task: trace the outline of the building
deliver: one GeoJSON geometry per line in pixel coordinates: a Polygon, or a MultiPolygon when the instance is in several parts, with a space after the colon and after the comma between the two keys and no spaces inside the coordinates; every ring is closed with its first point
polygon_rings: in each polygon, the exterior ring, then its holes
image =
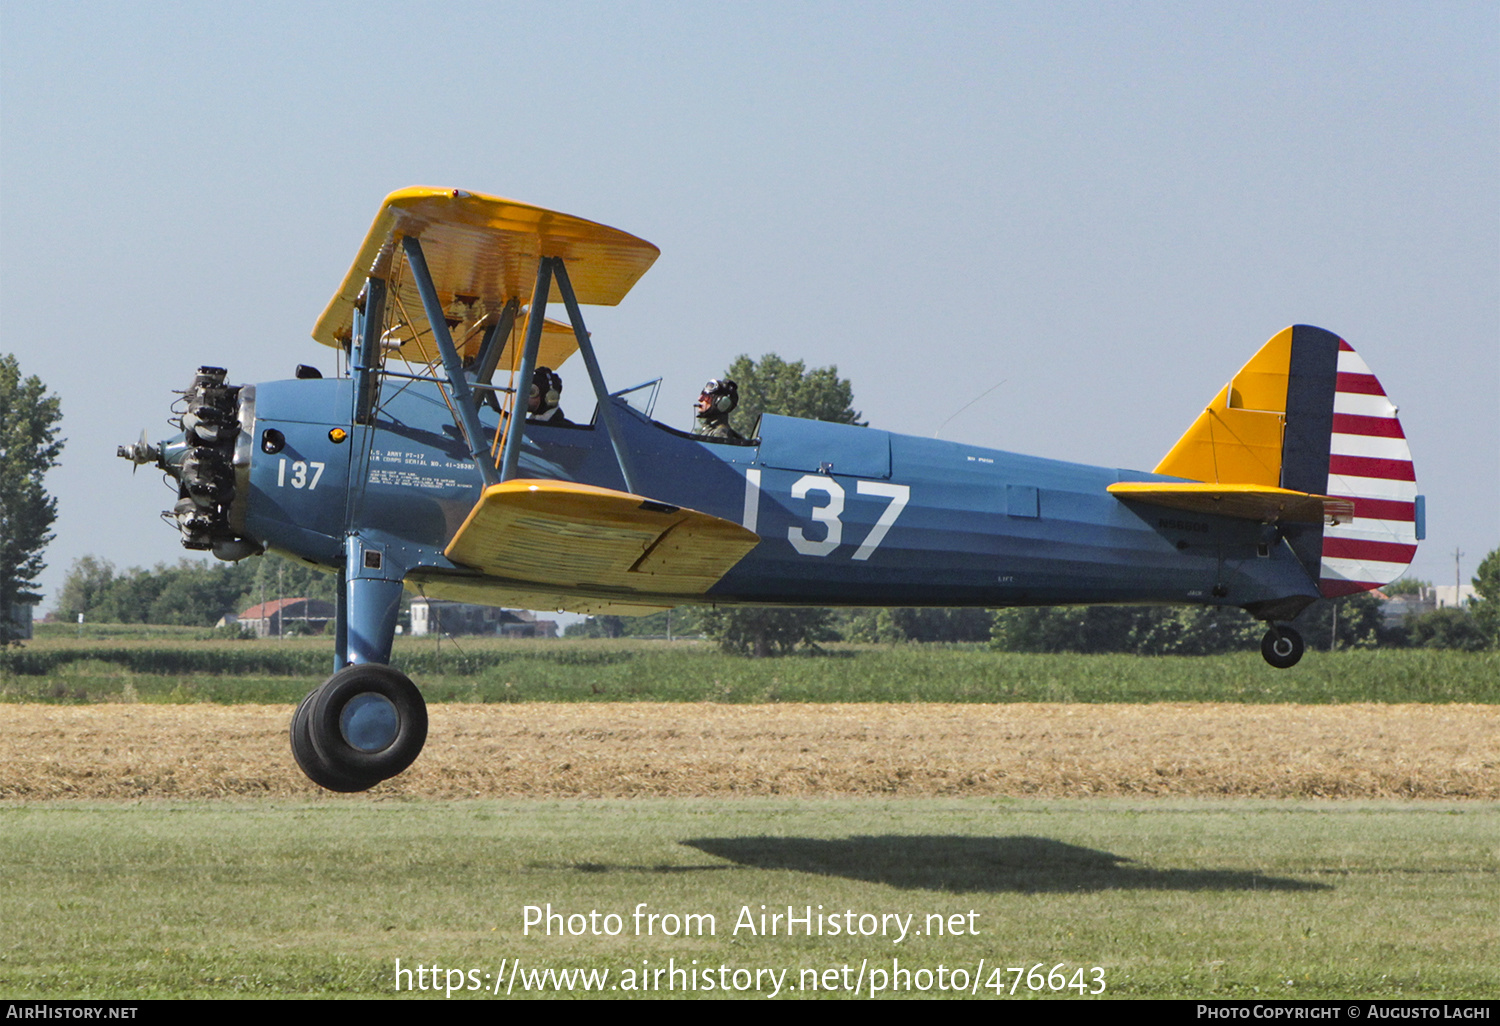
{"type": "Polygon", "coordinates": [[[1385,602],[1381,610],[1386,627],[1400,625],[1409,617],[1429,613],[1442,608],[1466,608],[1478,595],[1473,585],[1452,586],[1446,585],[1423,586],[1418,593],[1388,596],[1378,590],[1375,594],[1385,602]]]}
{"type": "Polygon", "coordinates": [[[1477,591],[1472,584],[1451,586],[1443,585],[1436,585],[1423,590],[1431,593],[1437,608],[1467,608],[1472,601],[1477,597],[1477,591]]]}
{"type": "Polygon", "coordinates": [[[533,612],[522,610],[507,610],[493,607],[417,597],[410,604],[411,635],[418,636],[440,633],[452,636],[463,635],[488,635],[525,638],[555,638],[558,634],[556,621],[538,619],[533,612]]]}
{"type": "Polygon", "coordinates": [[[321,634],[336,615],[334,604],[324,600],[297,597],[280,599],[254,605],[239,614],[238,621],[241,626],[252,629],[258,637],[279,636],[284,633],[321,634]]]}

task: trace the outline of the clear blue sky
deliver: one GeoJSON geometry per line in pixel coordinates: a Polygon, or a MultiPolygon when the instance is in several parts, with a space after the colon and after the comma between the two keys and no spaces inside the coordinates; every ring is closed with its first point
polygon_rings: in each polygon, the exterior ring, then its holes
{"type": "Polygon", "coordinates": [[[607,377],[618,386],[665,374],[658,416],[684,427],[696,389],[742,352],[837,365],[871,424],[926,436],[987,387],[1004,383],[942,429],[944,438],[1104,465],[1150,469],[1245,358],[1287,323],[1316,323],[1349,339],[1399,403],[1430,514],[1415,573],[1450,584],[1460,548],[1466,582],[1481,555],[1500,545],[1500,8],[1493,3],[565,3],[520,4],[158,3],[0,4],[0,345],[62,397],[68,449],[48,483],[62,504],[45,585],[54,594],[73,558],[92,553],[127,567],[183,557],[176,532],[155,518],[173,499],[150,470],[135,475],[113,452],[142,429],[164,437],[168,404],[200,363],[224,365],[237,383],[286,377],[300,361],[332,369],[331,353],[308,338],[386,192],[417,183],[501,194],[618,226],[658,243],[663,257],[620,308],[588,312],[607,377]]]}

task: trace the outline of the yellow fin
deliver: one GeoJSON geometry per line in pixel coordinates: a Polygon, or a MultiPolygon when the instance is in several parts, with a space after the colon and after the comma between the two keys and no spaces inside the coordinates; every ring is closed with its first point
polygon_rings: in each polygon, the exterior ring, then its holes
{"type": "Polygon", "coordinates": [[[1270,339],[1226,385],[1155,469],[1154,473],[1212,483],[1240,483],[1275,487],[1280,484],[1283,434],[1286,420],[1286,404],[1293,330],[1289,327],[1270,339]]]}

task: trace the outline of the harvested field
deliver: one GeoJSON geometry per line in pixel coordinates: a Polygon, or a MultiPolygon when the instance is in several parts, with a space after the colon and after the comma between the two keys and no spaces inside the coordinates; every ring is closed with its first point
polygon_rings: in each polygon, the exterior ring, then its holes
{"type": "Polygon", "coordinates": [[[359,801],[386,798],[851,796],[1144,796],[1500,799],[1500,707],[1489,705],[1413,705],[1251,706],[1235,704],[1080,705],[1058,704],[769,705],[524,703],[507,705],[433,705],[427,749],[412,770],[360,797],[328,796],[305,780],[291,759],[286,736],[291,706],[144,705],[0,705],[0,800],[280,797],[359,801]]]}

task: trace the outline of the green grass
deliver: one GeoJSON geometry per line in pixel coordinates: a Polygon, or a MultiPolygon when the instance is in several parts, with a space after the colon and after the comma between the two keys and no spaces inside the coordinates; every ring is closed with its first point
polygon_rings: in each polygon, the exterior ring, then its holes
{"type": "Polygon", "coordinates": [[[151,640],[209,640],[226,637],[225,632],[209,627],[128,623],[124,624],[90,622],[82,625],[57,622],[53,623],[34,623],[33,630],[36,641],[64,641],[110,639],[151,640]]]}
{"type": "Polygon", "coordinates": [[[1009,965],[1102,969],[1109,997],[1487,998],[1500,991],[1500,806],[1251,802],[779,801],[378,802],[355,797],[302,804],[241,803],[0,806],[0,992],[11,998],[394,995],[396,962],[491,973],[519,957],[524,969],[608,968],[617,983],[625,971],[679,964],[799,973],[843,967],[965,968],[1010,987],[1009,965]],[[881,913],[973,917],[977,936],[846,937],[758,936],[731,931],[741,906],[758,916],[761,906],[881,913]],[[621,936],[522,936],[523,908],[548,903],[563,913],[618,912],[625,928],[621,936]],[[643,901],[651,912],[713,913],[718,934],[693,938],[632,935],[630,912],[643,901]]]}
{"type": "MultiPolygon", "coordinates": [[[[1227,701],[1252,703],[1425,702],[1500,703],[1500,654],[1425,650],[1311,652],[1291,671],[1274,671],[1255,653],[1200,657],[999,653],[980,646],[834,646],[822,655],[754,660],[722,654],[706,643],[582,640],[548,642],[465,639],[458,643],[402,638],[392,659],[421,685],[429,701],[638,701],[803,702],[1227,701]]],[[[325,639],[258,641],[50,638],[0,656],[0,701],[295,702],[331,670],[331,643],[325,639]]]]}

